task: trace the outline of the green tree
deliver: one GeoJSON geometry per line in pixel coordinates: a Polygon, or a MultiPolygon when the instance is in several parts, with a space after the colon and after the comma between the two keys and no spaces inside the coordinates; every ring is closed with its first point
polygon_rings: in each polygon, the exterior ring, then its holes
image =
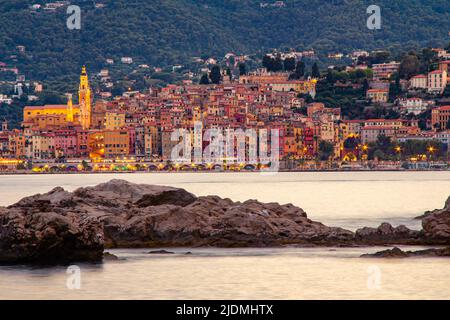
{"type": "Polygon", "coordinates": [[[390,77],[393,77],[395,81],[390,83],[389,92],[389,99],[391,102],[395,100],[401,92],[400,79],[400,75],[397,73],[396,73],[390,77]]]}
{"type": "Polygon", "coordinates": [[[239,66],[239,75],[246,75],[247,73],[247,68],[245,63],[240,63],[239,66]]]}
{"type": "Polygon", "coordinates": [[[332,143],[322,140],[319,144],[319,159],[324,161],[325,160],[329,160],[334,154],[334,147],[332,143]]]}
{"type": "Polygon", "coordinates": [[[290,72],[294,70],[296,66],[296,59],[292,57],[293,58],[286,58],[283,63],[284,65],[284,70],[290,72]]]}
{"type": "Polygon", "coordinates": [[[276,72],[284,70],[283,69],[283,62],[280,55],[276,55],[278,56],[274,59],[273,68],[272,72],[273,71],[276,72]]]}
{"type": "Polygon", "coordinates": [[[420,72],[420,62],[418,57],[414,54],[409,54],[404,56],[400,64],[399,69],[399,75],[401,78],[408,79],[416,75],[420,72]]]}
{"type": "Polygon", "coordinates": [[[44,105],[47,104],[65,104],[66,102],[66,98],[62,95],[57,92],[53,91],[44,91],[43,93],[39,95],[39,99],[44,105]]]}
{"type": "Polygon", "coordinates": [[[420,61],[420,72],[423,73],[428,73],[430,70],[431,72],[431,65],[437,58],[437,53],[430,48],[424,48],[422,51],[422,55],[420,61]]]}
{"type": "Polygon", "coordinates": [[[446,98],[450,97],[450,84],[448,84],[444,90],[443,97],[447,97],[446,98]]]}
{"type": "Polygon", "coordinates": [[[89,163],[88,165],[87,161],[83,160],[81,164],[82,167],[84,171],[88,170],[89,168],[89,163]]]}
{"type": "Polygon", "coordinates": [[[274,62],[273,58],[267,55],[265,55],[262,60],[262,66],[266,68],[268,72],[273,71],[274,66],[274,62]]]}
{"type": "Polygon", "coordinates": [[[201,78],[199,82],[199,84],[203,85],[207,85],[211,82],[209,82],[209,78],[207,74],[205,73],[204,73],[201,78]]]}
{"type": "Polygon", "coordinates": [[[216,65],[211,68],[210,76],[211,83],[215,84],[219,84],[221,80],[221,74],[220,67],[217,65],[216,65]]]}
{"type": "Polygon", "coordinates": [[[300,79],[304,76],[305,72],[305,63],[302,61],[298,61],[296,64],[295,70],[294,71],[290,76],[291,79],[300,79]]]}
{"type": "Polygon", "coordinates": [[[390,137],[383,135],[379,135],[377,138],[376,144],[377,148],[381,149],[383,152],[387,152],[393,148],[391,137],[390,137]]]}
{"type": "Polygon", "coordinates": [[[315,62],[312,67],[312,69],[311,74],[313,78],[319,78],[320,76],[320,72],[317,62],[315,62]]]}
{"type": "Polygon", "coordinates": [[[328,69],[327,72],[326,77],[326,81],[330,84],[334,84],[335,82],[334,73],[332,69],[328,69]]]}
{"type": "Polygon", "coordinates": [[[364,79],[362,86],[362,88],[363,92],[367,92],[368,89],[369,91],[370,84],[369,86],[369,81],[366,79],[364,79]]]}
{"type": "Polygon", "coordinates": [[[382,150],[378,149],[376,149],[373,155],[374,160],[375,159],[382,160],[386,160],[386,156],[384,152],[382,150]]]}
{"type": "Polygon", "coordinates": [[[445,49],[448,51],[450,51],[450,41],[445,49]]]}

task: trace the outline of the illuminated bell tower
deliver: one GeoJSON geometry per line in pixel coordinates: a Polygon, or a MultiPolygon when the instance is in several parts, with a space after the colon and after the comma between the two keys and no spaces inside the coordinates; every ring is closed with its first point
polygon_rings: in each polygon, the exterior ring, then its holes
{"type": "Polygon", "coordinates": [[[67,108],[67,116],[66,118],[67,122],[73,122],[74,120],[73,105],[72,98],[72,94],[68,94],[67,97],[68,97],[67,108]]]}
{"type": "Polygon", "coordinates": [[[91,122],[91,90],[89,86],[88,76],[87,75],[85,66],[82,67],[82,72],[80,77],[79,94],[80,120],[83,129],[86,130],[90,128],[91,122]]]}

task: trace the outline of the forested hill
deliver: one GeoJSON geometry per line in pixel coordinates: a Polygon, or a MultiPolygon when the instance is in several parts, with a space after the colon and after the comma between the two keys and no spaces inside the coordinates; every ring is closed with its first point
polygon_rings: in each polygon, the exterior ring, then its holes
{"type": "Polygon", "coordinates": [[[122,0],[70,1],[82,8],[82,30],[69,30],[66,26],[66,8],[51,13],[41,10],[33,12],[29,5],[38,4],[44,5],[52,1],[1,0],[0,5],[0,61],[6,61],[10,55],[19,55],[14,63],[30,78],[45,80],[51,78],[78,74],[80,65],[86,62],[91,69],[99,69],[108,57],[132,56],[135,60],[154,65],[163,65],[183,62],[193,56],[210,55],[222,55],[230,51],[238,53],[254,53],[273,48],[293,47],[300,49],[314,48],[319,51],[345,51],[353,49],[371,49],[392,47],[403,48],[421,47],[448,43],[450,27],[450,1],[443,0],[285,0],[283,7],[274,6],[275,0],[122,0]],[[374,2],[382,8],[382,30],[368,30],[366,26],[366,8],[374,2]],[[25,45],[26,53],[18,54],[17,45],[25,45]]]}

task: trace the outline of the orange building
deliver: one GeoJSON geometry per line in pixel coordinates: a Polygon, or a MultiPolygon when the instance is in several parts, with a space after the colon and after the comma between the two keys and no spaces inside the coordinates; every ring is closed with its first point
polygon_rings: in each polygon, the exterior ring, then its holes
{"type": "Polygon", "coordinates": [[[447,127],[449,123],[450,119],[450,106],[441,106],[443,107],[439,107],[432,110],[432,127],[439,130],[445,130],[447,127]]]}
{"type": "Polygon", "coordinates": [[[127,156],[130,151],[129,136],[129,132],[125,130],[112,130],[108,131],[104,131],[104,158],[111,158],[127,156]]]}
{"type": "Polygon", "coordinates": [[[25,153],[26,139],[24,135],[23,131],[15,129],[9,133],[9,146],[8,148],[12,155],[16,157],[17,158],[21,158],[25,156],[26,155],[25,153]]]}

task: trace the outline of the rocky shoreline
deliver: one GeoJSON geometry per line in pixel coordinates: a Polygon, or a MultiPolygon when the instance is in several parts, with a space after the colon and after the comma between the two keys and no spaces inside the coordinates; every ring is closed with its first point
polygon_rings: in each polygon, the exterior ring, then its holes
{"type": "Polygon", "coordinates": [[[80,188],[71,193],[59,187],[47,193],[27,197],[8,207],[0,207],[0,263],[53,263],[77,261],[102,261],[104,248],[194,247],[205,246],[228,247],[259,247],[293,245],[320,246],[426,245],[450,245],[450,197],[443,209],[427,213],[422,220],[423,230],[416,231],[400,226],[395,228],[385,222],[377,228],[363,228],[354,232],[340,228],[332,227],[310,220],[302,209],[290,204],[264,203],[254,200],[236,202],[216,196],[198,197],[182,189],[162,186],[134,184],[123,180],[113,180],[93,187],[80,188]]]}
{"type": "Polygon", "coordinates": [[[397,247],[392,248],[394,249],[389,249],[377,252],[373,254],[364,254],[360,257],[367,258],[397,258],[418,257],[450,257],[450,247],[440,248],[436,248],[428,249],[413,251],[404,251],[397,247]]]}

